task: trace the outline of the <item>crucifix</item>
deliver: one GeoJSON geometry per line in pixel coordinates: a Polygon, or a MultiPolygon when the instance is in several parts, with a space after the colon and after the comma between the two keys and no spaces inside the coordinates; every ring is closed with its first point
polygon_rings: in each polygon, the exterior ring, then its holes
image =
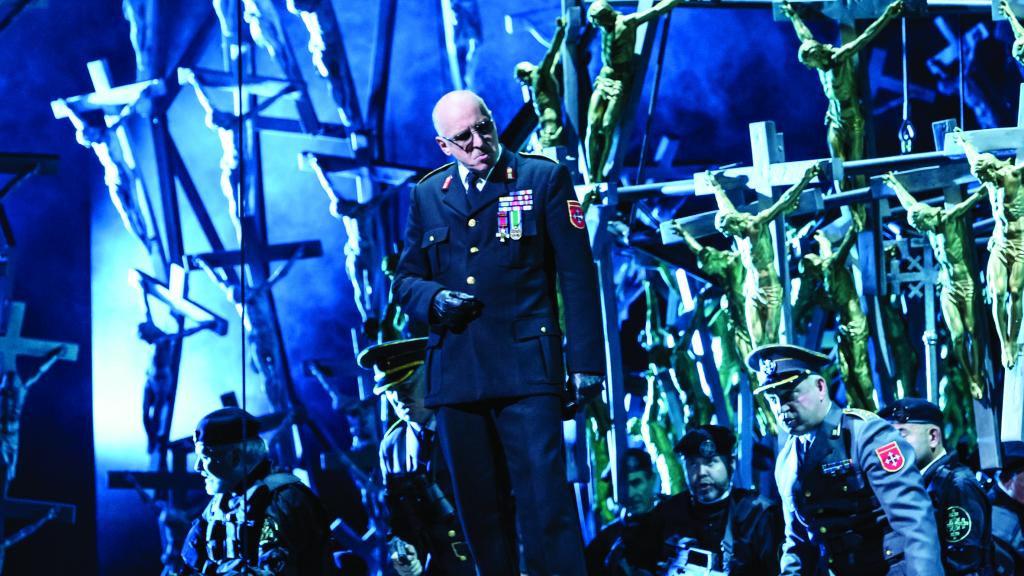
{"type": "Polygon", "coordinates": [[[363,322],[362,338],[355,337],[359,349],[368,342],[387,341],[401,337],[394,326],[383,325],[382,319],[394,317],[394,310],[387,310],[392,304],[389,300],[390,286],[382,265],[400,240],[393,233],[394,227],[386,225],[396,206],[386,203],[412,180],[416,172],[410,168],[382,163],[369,163],[363,159],[337,156],[314,152],[302,152],[300,169],[313,172],[325,192],[331,200],[330,213],[343,223],[346,234],[345,255],[346,271],[352,285],[356,306],[363,322]]]}
{"type": "Polygon", "coordinates": [[[21,335],[26,305],[22,302],[10,302],[6,330],[0,338],[0,421],[0,465],[2,469],[0,476],[0,495],[4,499],[0,508],[0,538],[3,537],[4,518],[15,518],[30,519],[34,522],[20,532],[2,540],[0,547],[0,566],[2,566],[4,551],[7,547],[26,537],[50,520],[55,519],[73,523],[75,507],[67,504],[21,500],[7,498],[8,486],[14,477],[18,453],[20,418],[29,389],[59,360],[77,361],[78,344],[27,338],[21,335]],[[27,379],[23,379],[17,368],[18,357],[42,358],[42,362],[27,379]]]}
{"type": "MultiPolygon", "coordinates": [[[[243,216],[241,225],[244,251],[223,251],[187,256],[189,269],[202,269],[222,288],[241,316],[247,334],[248,354],[251,364],[263,379],[264,390],[275,412],[291,413],[298,401],[294,390],[271,287],[283,278],[294,263],[301,259],[323,256],[323,248],[319,240],[273,245],[268,245],[262,232],[256,221],[256,216],[243,216]],[[237,265],[243,270],[236,281],[231,281],[231,275],[237,265]],[[285,260],[283,265],[271,272],[270,263],[276,260],[285,260]]],[[[283,466],[296,464],[296,452],[289,436],[279,444],[279,461],[283,466]]]]}

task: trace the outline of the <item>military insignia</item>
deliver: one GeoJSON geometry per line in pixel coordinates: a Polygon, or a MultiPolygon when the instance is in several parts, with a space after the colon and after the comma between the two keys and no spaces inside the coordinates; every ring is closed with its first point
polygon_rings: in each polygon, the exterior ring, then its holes
{"type": "Polygon", "coordinates": [[[716,446],[711,438],[705,438],[701,443],[699,447],[699,452],[702,457],[706,459],[710,459],[714,457],[717,453],[716,446]]]}
{"type": "Polygon", "coordinates": [[[879,459],[883,469],[887,472],[893,473],[902,469],[905,463],[905,459],[896,441],[892,441],[876,449],[875,452],[879,459]]]}
{"type": "Polygon", "coordinates": [[[766,358],[761,358],[759,365],[759,369],[762,375],[765,379],[772,377],[775,373],[777,369],[777,364],[774,359],[766,358]]]}
{"type": "Polygon", "coordinates": [[[278,540],[278,527],[276,521],[273,519],[268,517],[264,522],[260,533],[259,542],[259,546],[262,547],[275,542],[278,540]]]}
{"type": "Polygon", "coordinates": [[[572,226],[579,229],[585,229],[585,220],[581,204],[577,201],[573,200],[569,200],[568,202],[569,221],[572,226]]]}
{"type": "Polygon", "coordinates": [[[515,173],[513,168],[511,167],[507,167],[506,170],[506,179],[509,180],[514,180],[515,178],[515,173]]]}
{"type": "Polygon", "coordinates": [[[447,191],[450,187],[453,177],[449,174],[444,181],[442,185],[442,191],[447,191]]]}
{"type": "Polygon", "coordinates": [[[972,520],[970,515],[964,508],[957,506],[951,506],[946,509],[946,520],[945,527],[948,543],[955,543],[963,540],[970,534],[972,527],[972,520]]]}
{"type": "Polygon", "coordinates": [[[510,213],[509,237],[513,240],[517,240],[521,239],[523,231],[522,222],[522,211],[518,208],[513,208],[510,213]]]}
{"type": "Polygon", "coordinates": [[[850,459],[840,460],[840,461],[825,463],[821,465],[821,470],[824,475],[832,477],[836,477],[848,473],[852,468],[852,460],[850,459]]]}
{"type": "Polygon", "coordinates": [[[498,229],[496,236],[501,242],[505,242],[509,235],[509,216],[508,212],[499,210],[498,215],[498,229]]]}

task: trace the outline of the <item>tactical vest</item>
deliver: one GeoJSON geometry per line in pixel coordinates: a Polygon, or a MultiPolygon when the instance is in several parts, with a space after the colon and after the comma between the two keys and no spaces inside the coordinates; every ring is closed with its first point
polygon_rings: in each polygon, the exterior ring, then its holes
{"type": "Polygon", "coordinates": [[[284,487],[301,482],[298,478],[290,474],[279,473],[268,475],[252,484],[244,495],[236,495],[216,494],[211,502],[205,519],[207,523],[205,536],[207,564],[221,565],[233,563],[255,566],[262,552],[261,548],[264,543],[264,534],[272,529],[267,524],[267,509],[275,493],[284,487]]]}
{"type": "Polygon", "coordinates": [[[833,432],[821,431],[828,436],[815,441],[827,440],[829,447],[827,456],[812,468],[800,466],[792,490],[794,507],[806,525],[810,538],[824,546],[829,568],[837,574],[861,574],[886,573],[889,564],[902,558],[902,552],[885,554],[883,539],[892,529],[860,466],[851,458],[852,422],[858,415],[844,411],[840,426],[833,432]]]}

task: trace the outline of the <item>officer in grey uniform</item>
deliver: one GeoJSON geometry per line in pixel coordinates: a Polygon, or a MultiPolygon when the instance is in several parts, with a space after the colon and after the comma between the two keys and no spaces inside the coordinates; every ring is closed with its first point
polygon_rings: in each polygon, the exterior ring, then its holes
{"type": "Polygon", "coordinates": [[[314,493],[292,474],[272,472],[266,445],[258,433],[260,428],[258,420],[240,408],[230,407],[212,412],[200,421],[194,433],[196,460],[195,468],[204,478],[206,489],[213,498],[192,526],[182,551],[187,574],[211,575],[272,574],[276,576],[318,576],[338,573],[334,562],[327,513],[314,493]]]}
{"type": "Polygon", "coordinates": [[[787,575],[906,575],[934,576],[943,574],[934,511],[914,461],[913,452],[892,427],[872,413],[854,409],[842,410],[833,403],[821,372],[830,360],[825,356],[802,347],[776,344],[759,347],[748,356],[747,365],[759,373],[760,386],[753,392],[765,394],[781,426],[790,435],[777,456],[775,475],[783,506],[785,537],[782,548],[781,573],[787,575]]]}
{"type": "Polygon", "coordinates": [[[879,411],[879,416],[890,422],[914,451],[917,468],[921,471],[926,489],[936,510],[936,521],[942,547],[943,565],[947,576],[957,575],[986,576],[992,574],[991,508],[984,490],[968,467],[958,462],[956,453],[948,453],[944,447],[942,435],[943,417],[940,407],[921,398],[903,398],[879,411]]]}

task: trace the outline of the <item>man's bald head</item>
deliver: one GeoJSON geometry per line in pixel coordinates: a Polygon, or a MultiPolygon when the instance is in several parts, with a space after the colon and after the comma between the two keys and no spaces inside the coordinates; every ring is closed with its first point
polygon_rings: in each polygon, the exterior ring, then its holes
{"type": "Polygon", "coordinates": [[[468,108],[474,107],[490,118],[491,113],[486,104],[480,96],[470,90],[455,90],[447,93],[440,98],[435,105],[432,112],[432,120],[437,136],[447,136],[446,132],[451,116],[468,108]]]}

